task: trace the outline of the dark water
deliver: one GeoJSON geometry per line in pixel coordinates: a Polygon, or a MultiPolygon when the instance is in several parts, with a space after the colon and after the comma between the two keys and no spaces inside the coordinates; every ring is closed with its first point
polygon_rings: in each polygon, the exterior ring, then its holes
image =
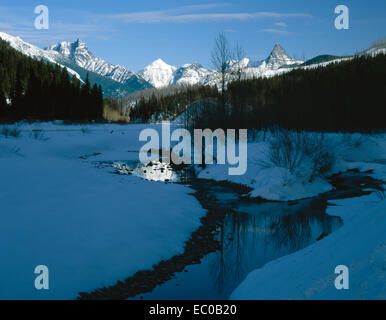
{"type": "Polygon", "coordinates": [[[301,249],[307,246],[340,227],[342,223],[340,219],[325,214],[326,200],[305,200],[293,204],[273,203],[269,202],[263,203],[256,203],[235,199],[235,194],[219,191],[217,195],[220,200],[221,205],[228,205],[231,209],[217,230],[217,239],[221,245],[221,249],[204,257],[200,264],[187,266],[184,272],[177,273],[173,279],[158,287],[150,293],[142,295],[136,298],[151,299],[228,299],[233,290],[243,281],[249,272],[262,266],[268,262],[301,249]]]}
{"type": "Polygon", "coordinates": [[[227,209],[224,218],[220,221],[214,236],[220,244],[220,249],[204,256],[200,263],[186,266],[184,271],[176,273],[172,279],[155,288],[152,292],[139,295],[134,299],[170,300],[199,299],[203,300],[228,299],[234,290],[252,270],[260,268],[269,262],[276,259],[302,249],[313,243],[322,239],[343,225],[341,218],[326,215],[327,201],[331,200],[359,196],[370,193],[367,189],[380,189],[380,183],[366,175],[356,172],[349,172],[335,176],[330,180],[336,189],[315,198],[289,202],[258,202],[250,200],[241,192],[236,190],[230,185],[195,179],[193,175],[183,170],[177,171],[168,166],[158,164],[153,164],[146,166],[136,163],[126,163],[126,165],[115,166],[117,174],[133,174],[149,180],[189,184],[193,189],[203,191],[211,200],[211,206],[227,209]]]}

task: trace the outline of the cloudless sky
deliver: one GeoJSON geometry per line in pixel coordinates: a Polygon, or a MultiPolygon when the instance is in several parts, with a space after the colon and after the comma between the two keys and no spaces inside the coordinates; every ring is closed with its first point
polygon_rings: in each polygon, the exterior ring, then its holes
{"type": "Polygon", "coordinates": [[[340,1],[324,0],[222,0],[205,1],[201,0],[143,0],[139,1],[123,0],[68,0],[64,1],[44,0],[36,2],[29,0],[0,0],[0,31],[19,36],[24,40],[40,47],[44,47],[62,41],[74,41],[79,37],[83,39],[94,54],[112,63],[122,65],[134,71],[138,71],[156,59],[161,58],[169,64],[178,66],[188,63],[198,62],[211,68],[210,55],[214,39],[219,32],[225,32],[230,42],[239,44],[244,47],[247,56],[254,60],[260,60],[267,57],[275,43],[279,43],[286,49],[287,53],[298,58],[311,58],[317,55],[326,53],[338,55],[351,54],[370,46],[373,41],[386,36],[386,0],[344,0],[340,1]],[[35,14],[33,9],[40,4],[46,5],[50,11],[50,30],[35,30],[34,25],[35,14]],[[335,15],[334,10],[338,4],[345,4],[350,10],[350,30],[337,30],[334,26],[335,15]]]}

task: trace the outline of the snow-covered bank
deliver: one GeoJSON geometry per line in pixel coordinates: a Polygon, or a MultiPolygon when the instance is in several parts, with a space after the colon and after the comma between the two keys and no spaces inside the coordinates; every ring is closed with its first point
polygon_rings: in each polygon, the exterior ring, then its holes
{"type": "MultiPolygon", "coordinates": [[[[285,201],[294,200],[311,197],[328,191],[333,188],[326,178],[322,176],[316,176],[311,179],[312,171],[312,163],[306,159],[300,162],[292,173],[288,168],[279,167],[269,161],[270,146],[269,139],[273,139],[268,133],[266,139],[258,139],[257,141],[248,143],[248,168],[245,175],[237,176],[232,176],[227,173],[228,167],[223,165],[209,165],[198,174],[199,178],[207,179],[211,179],[219,181],[224,180],[245,185],[252,188],[251,197],[260,197],[268,200],[285,201]]],[[[328,173],[330,175],[350,169],[358,168],[359,169],[364,166],[358,161],[370,161],[386,158],[386,134],[371,136],[373,135],[352,134],[325,134],[325,142],[329,150],[335,159],[334,163],[328,173]]]]}
{"type": "Polygon", "coordinates": [[[386,263],[386,201],[374,193],[364,197],[341,200],[332,202],[335,206],[328,207],[328,214],[342,217],[344,221],[343,227],[320,241],[302,250],[269,263],[262,268],[251,272],[233,293],[230,299],[386,299],[386,275],[385,271],[386,263]],[[346,265],[349,269],[349,290],[336,290],[334,282],[337,275],[334,271],[337,265],[346,265]]]}
{"type": "MultiPolygon", "coordinates": [[[[386,293],[386,201],[383,193],[375,192],[370,195],[356,198],[332,201],[327,210],[328,214],[341,217],[344,223],[343,227],[320,241],[300,251],[273,261],[256,270],[252,271],[234,291],[229,299],[386,299],[386,293]],[[334,283],[337,276],[334,272],[337,265],[347,265],[350,273],[350,290],[336,290],[334,283]]],[[[291,173],[285,168],[266,166],[269,143],[262,141],[248,144],[248,170],[245,176],[227,176],[228,180],[250,186],[253,190],[250,195],[272,200],[290,200],[313,196],[326,191],[332,188],[326,179],[319,178],[309,183],[309,166],[307,162],[296,172],[291,173]]],[[[335,162],[329,173],[331,174],[352,169],[366,172],[374,178],[386,181],[386,135],[355,135],[328,134],[327,138],[335,156],[335,162]]],[[[218,165],[212,165],[200,172],[200,177],[222,181],[226,175],[226,169],[218,165]]]]}
{"type": "Polygon", "coordinates": [[[19,138],[4,138],[0,133],[0,219],[0,299],[73,299],[79,291],[88,291],[123,280],[139,270],[147,269],[162,260],[183,252],[184,243],[199,225],[204,212],[197,200],[189,194],[193,191],[186,186],[145,181],[135,176],[124,176],[109,174],[107,169],[99,169],[93,161],[116,160],[138,160],[138,150],[144,144],[137,140],[143,125],[77,125],[65,126],[49,124],[18,125],[23,130],[19,138]],[[50,289],[38,291],[34,286],[34,268],[38,265],[47,265],[50,273],[50,289]],[[42,135],[34,134],[33,129],[44,129],[42,135]]]}
{"type": "MultiPolygon", "coordinates": [[[[356,198],[332,201],[327,210],[328,214],[341,217],[344,223],[343,227],[320,241],[302,250],[269,263],[260,269],[251,272],[233,293],[230,299],[386,299],[386,293],[386,201],[383,193],[375,192],[370,195],[356,198]],[[336,290],[334,283],[337,276],[334,272],[337,265],[345,265],[349,268],[350,290],[336,290]]],[[[356,135],[349,137],[340,137],[334,134],[333,139],[338,142],[336,151],[339,156],[335,170],[354,169],[369,173],[372,177],[386,181],[386,140],[384,135],[376,136],[368,136],[356,135]]]]}

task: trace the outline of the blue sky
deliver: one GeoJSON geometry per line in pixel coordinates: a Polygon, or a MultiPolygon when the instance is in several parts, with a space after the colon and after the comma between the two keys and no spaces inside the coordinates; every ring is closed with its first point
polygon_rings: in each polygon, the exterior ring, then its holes
{"type": "Polygon", "coordinates": [[[340,1],[322,0],[317,1],[293,0],[222,0],[205,1],[201,0],[144,0],[140,1],[122,0],[101,1],[95,0],[38,1],[24,0],[0,0],[0,31],[19,36],[25,40],[41,47],[63,41],[72,41],[79,37],[85,41],[92,52],[98,56],[115,64],[120,64],[136,72],[158,58],[177,66],[187,63],[198,62],[210,68],[210,54],[215,36],[220,32],[225,32],[232,43],[238,43],[244,47],[248,57],[259,60],[268,56],[275,43],[280,43],[290,55],[300,58],[311,58],[317,55],[327,53],[339,55],[350,54],[367,47],[375,40],[386,36],[386,0],[344,0],[340,1]],[[34,30],[34,7],[41,4],[46,5],[50,11],[50,30],[34,30]],[[335,15],[334,10],[338,4],[345,4],[350,10],[350,30],[336,30],[334,26],[335,15]]]}

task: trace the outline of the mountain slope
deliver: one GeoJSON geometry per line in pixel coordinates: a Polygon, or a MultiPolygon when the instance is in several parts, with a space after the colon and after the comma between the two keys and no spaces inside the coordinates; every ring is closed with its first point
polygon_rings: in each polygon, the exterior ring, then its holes
{"type": "Polygon", "coordinates": [[[331,55],[320,55],[308,60],[301,65],[304,66],[305,66],[327,62],[335,60],[340,58],[342,57],[331,55]]]}
{"type": "Polygon", "coordinates": [[[85,43],[80,39],[78,39],[74,42],[62,42],[56,45],[51,46],[45,49],[49,52],[55,51],[60,53],[78,66],[87,70],[121,83],[124,83],[133,77],[138,77],[135,73],[121,66],[117,65],[113,65],[95,56],[88,48],[85,43]]]}
{"type": "Polygon", "coordinates": [[[138,73],[141,77],[157,88],[165,87],[174,83],[174,73],[177,69],[177,68],[166,63],[161,59],[157,59],[138,73]]]}
{"type": "MultiPolygon", "coordinates": [[[[165,63],[162,59],[158,59],[137,74],[121,66],[112,64],[102,59],[95,56],[88,48],[84,41],[78,39],[73,42],[63,42],[50,46],[44,50],[36,47],[16,37],[11,36],[4,33],[0,33],[0,37],[10,42],[13,47],[19,51],[32,57],[39,59],[43,59],[55,64],[58,63],[63,67],[67,67],[69,73],[84,81],[88,74],[90,82],[102,85],[105,95],[120,97],[126,96],[131,93],[154,87],[158,88],[181,84],[184,85],[218,85],[220,77],[216,71],[207,69],[198,63],[186,64],[180,67],[176,67],[165,63]]],[[[246,58],[239,61],[232,61],[232,68],[236,68],[241,63],[245,68],[244,73],[244,77],[248,78],[257,77],[269,77],[287,71],[285,68],[298,65],[304,63],[288,56],[284,49],[278,44],[276,44],[269,56],[265,60],[255,63],[246,58]]]]}
{"type": "Polygon", "coordinates": [[[186,64],[178,68],[174,66],[170,65],[166,63],[161,59],[157,59],[138,73],[142,77],[147,81],[157,88],[165,87],[171,85],[192,85],[203,84],[209,75],[211,75],[214,71],[206,69],[201,65],[197,63],[190,64],[186,64]]]}
{"type": "MultiPolygon", "coordinates": [[[[136,91],[153,87],[147,81],[133,72],[119,65],[114,65],[104,60],[97,57],[90,51],[85,43],[80,39],[78,39],[74,42],[63,42],[49,47],[44,50],[47,52],[58,52],[66,61],[66,65],[75,69],[79,69],[80,68],[94,74],[90,78],[92,78],[103,85],[106,91],[110,92],[110,95],[123,96],[136,91]]],[[[85,72],[80,71],[83,75],[85,72]]]]}
{"type": "MultiPolygon", "coordinates": [[[[31,57],[42,59],[67,68],[69,73],[84,81],[88,75],[91,83],[96,83],[102,85],[105,95],[119,97],[127,96],[133,92],[155,87],[160,88],[172,85],[219,85],[221,77],[217,71],[204,68],[200,63],[187,64],[178,67],[167,64],[162,59],[158,59],[137,73],[131,71],[119,65],[115,65],[95,56],[81,39],[71,42],[61,42],[43,50],[28,43],[19,38],[0,32],[0,38],[6,40],[17,50],[31,57]]],[[[260,61],[252,61],[247,58],[236,61],[229,61],[234,75],[241,64],[243,71],[242,78],[249,78],[270,77],[291,71],[295,67],[312,68],[352,58],[354,56],[341,57],[329,55],[320,55],[305,62],[290,57],[280,44],[276,44],[267,58],[260,61]]],[[[386,51],[384,43],[380,42],[359,54],[375,55],[386,51]]],[[[235,77],[229,76],[227,82],[235,77]]]]}
{"type": "MultiPolygon", "coordinates": [[[[49,62],[54,64],[58,64],[64,67],[64,65],[59,62],[62,58],[60,54],[56,52],[52,51],[47,51],[43,50],[24,41],[19,37],[15,37],[2,32],[0,32],[0,38],[8,42],[13,48],[22,53],[30,57],[38,59],[43,59],[49,62]]],[[[67,68],[69,73],[75,76],[79,79],[81,79],[80,75],[77,72],[70,68],[67,68]]]]}
{"type": "Polygon", "coordinates": [[[134,92],[152,87],[153,86],[134,73],[120,66],[115,66],[101,59],[94,56],[87,48],[84,42],[79,39],[72,43],[61,42],[62,43],[43,50],[35,46],[24,41],[19,37],[12,36],[8,34],[0,32],[0,38],[8,42],[16,50],[28,56],[38,59],[42,59],[53,64],[58,64],[62,67],[66,67],[70,75],[75,76],[84,82],[88,73],[90,82],[102,85],[105,95],[118,97],[122,97],[134,92]]]}
{"type": "Polygon", "coordinates": [[[101,85],[103,89],[104,94],[108,96],[117,97],[124,97],[134,92],[142,90],[153,87],[146,82],[139,81],[134,77],[127,80],[124,84],[116,81],[110,78],[102,76],[94,72],[87,70],[76,65],[72,62],[68,60],[64,60],[60,59],[58,61],[60,64],[77,72],[82,79],[86,79],[87,75],[88,75],[90,83],[96,83],[101,85]]]}
{"type": "Polygon", "coordinates": [[[280,44],[276,44],[268,58],[265,61],[266,67],[269,69],[276,70],[285,66],[298,65],[303,63],[303,61],[301,61],[294,59],[287,55],[286,51],[284,49],[280,44]]]}
{"type": "MultiPolygon", "coordinates": [[[[221,77],[217,71],[207,69],[198,63],[186,64],[178,68],[170,65],[159,59],[148,66],[139,72],[139,75],[152,84],[154,87],[159,88],[177,84],[194,85],[219,85],[221,77]]],[[[301,65],[303,62],[290,57],[280,44],[276,44],[269,56],[264,60],[256,62],[252,62],[247,57],[238,61],[229,61],[232,71],[236,71],[240,64],[244,70],[244,77],[249,78],[267,76],[272,76],[286,71],[285,68],[301,65]]]]}
{"type": "MultiPolygon", "coordinates": [[[[9,42],[0,38],[0,122],[10,122],[24,120],[57,120],[82,121],[103,120],[103,95],[101,88],[82,86],[81,82],[73,78],[65,68],[44,59],[36,59],[33,52],[29,55],[24,54],[12,47],[9,42]]],[[[32,47],[24,46],[24,51],[28,51],[32,47]]],[[[15,45],[24,44],[16,39],[15,45]]]]}
{"type": "Polygon", "coordinates": [[[176,70],[174,74],[174,84],[181,84],[190,85],[203,84],[207,82],[211,75],[213,75],[216,71],[205,69],[200,63],[194,63],[192,64],[186,64],[176,70]]]}

